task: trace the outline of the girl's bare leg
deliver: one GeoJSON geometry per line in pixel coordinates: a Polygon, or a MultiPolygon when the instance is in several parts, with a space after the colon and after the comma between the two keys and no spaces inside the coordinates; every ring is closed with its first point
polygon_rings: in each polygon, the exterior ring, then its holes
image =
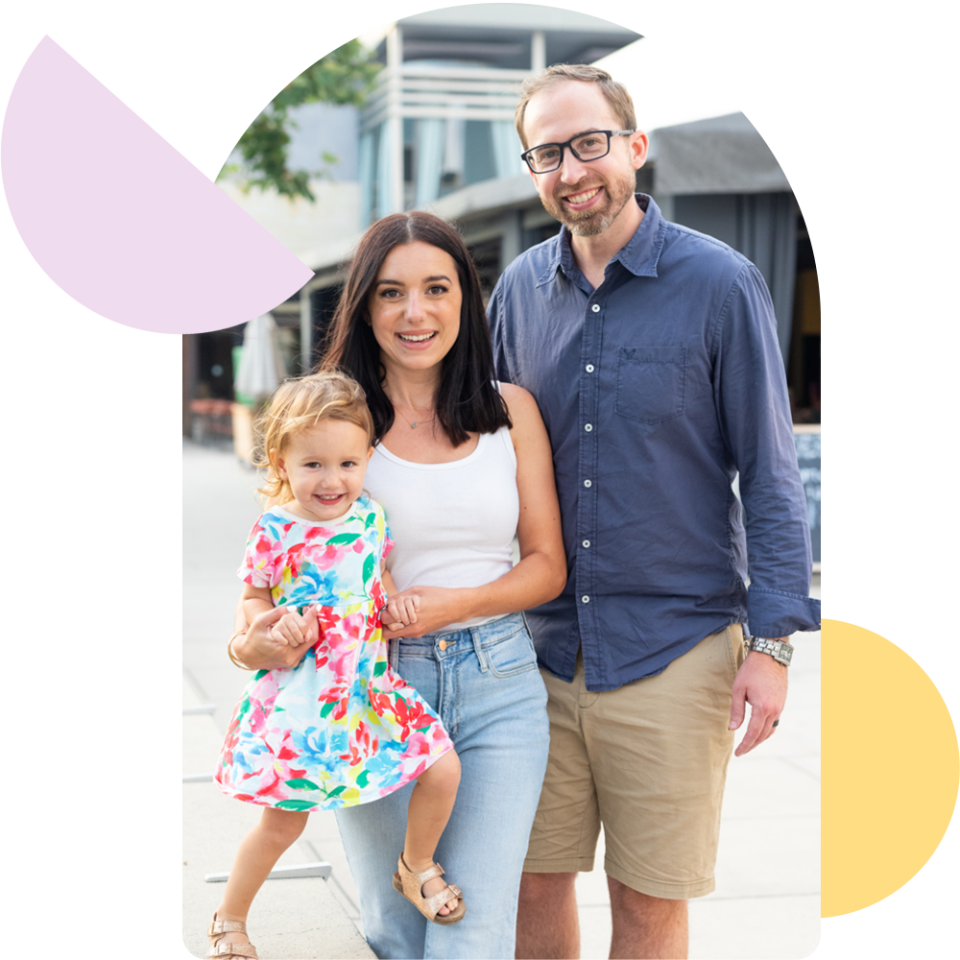
{"type": "MultiPolygon", "coordinates": [[[[246,922],[248,912],[253,899],[279,858],[300,836],[306,824],[309,814],[273,808],[265,808],[258,824],[249,832],[240,845],[226,885],[223,898],[217,910],[217,919],[246,922]]],[[[245,934],[229,933],[229,941],[238,943],[249,942],[245,934]]]]}
{"type": "MultiPolygon", "coordinates": [[[[460,779],[460,762],[455,752],[451,750],[418,777],[408,807],[407,827],[403,857],[408,868],[415,873],[423,872],[431,866],[436,848],[452,811],[460,779]]],[[[428,897],[442,890],[448,884],[444,877],[436,877],[426,882],[422,888],[422,896],[428,897]]],[[[441,915],[448,915],[457,905],[457,900],[451,900],[437,912],[441,915]]]]}

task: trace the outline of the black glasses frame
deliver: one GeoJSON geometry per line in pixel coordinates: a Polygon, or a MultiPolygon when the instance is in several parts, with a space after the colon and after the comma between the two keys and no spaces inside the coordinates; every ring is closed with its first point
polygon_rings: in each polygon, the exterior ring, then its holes
{"type": "Polygon", "coordinates": [[[529,149],[520,155],[534,175],[540,175],[556,171],[563,164],[563,148],[568,148],[575,157],[582,162],[590,162],[603,158],[609,154],[613,136],[629,136],[637,131],[631,128],[630,130],[590,130],[579,133],[569,140],[561,143],[549,143],[541,144],[529,149]],[[605,134],[607,138],[607,146],[605,151],[598,156],[589,158],[582,158],[573,147],[573,142],[590,134],[605,134]],[[556,166],[543,170],[534,169],[531,157],[532,152],[546,147],[560,147],[559,158],[556,166]]]}

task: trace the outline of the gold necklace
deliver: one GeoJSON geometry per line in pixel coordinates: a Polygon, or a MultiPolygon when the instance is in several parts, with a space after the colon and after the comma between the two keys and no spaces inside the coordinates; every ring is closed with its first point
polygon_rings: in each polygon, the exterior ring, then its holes
{"type": "Polygon", "coordinates": [[[436,418],[436,414],[428,420],[419,420],[411,421],[402,414],[396,406],[394,406],[394,410],[409,424],[412,429],[416,429],[420,423],[432,423],[436,418]]]}
{"type": "Polygon", "coordinates": [[[391,399],[391,403],[395,412],[400,414],[401,418],[413,429],[417,428],[419,424],[432,423],[436,418],[436,411],[434,414],[429,420],[420,419],[412,421],[410,420],[400,411],[398,406],[388,395],[388,399],[391,399]]]}

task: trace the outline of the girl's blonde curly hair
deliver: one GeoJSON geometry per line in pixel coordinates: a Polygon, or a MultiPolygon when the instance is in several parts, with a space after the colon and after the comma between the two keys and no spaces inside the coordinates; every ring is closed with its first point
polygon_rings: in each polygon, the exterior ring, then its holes
{"type": "Polygon", "coordinates": [[[255,422],[255,427],[259,441],[253,462],[256,467],[267,470],[265,485],[258,489],[265,506],[288,502],[293,496],[289,483],[279,475],[277,461],[294,435],[327,419],[350,422],[364,430],[371,445],[374,441],[374,425],[363,390],[356,381],[337,370],[330,370],[283,382],[255,422]]]}

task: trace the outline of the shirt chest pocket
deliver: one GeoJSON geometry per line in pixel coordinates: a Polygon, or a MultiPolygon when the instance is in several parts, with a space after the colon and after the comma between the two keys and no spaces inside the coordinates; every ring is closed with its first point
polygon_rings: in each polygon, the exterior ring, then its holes
{"type": "Polygon", "coordinates": [[[617,380],[615,410],[619,415],[652,425],[683,415],[686,372],[687,348],[679,345],[672,346],[620,347],[618,353],[617,380]]]}

